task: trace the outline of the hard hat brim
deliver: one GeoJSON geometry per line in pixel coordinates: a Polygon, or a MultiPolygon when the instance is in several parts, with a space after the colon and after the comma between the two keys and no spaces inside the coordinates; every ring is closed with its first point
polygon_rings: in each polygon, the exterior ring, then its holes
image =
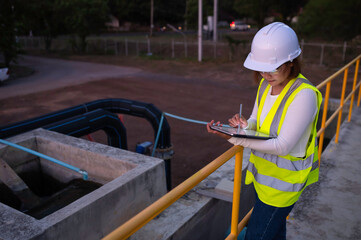
{"type": "Polygon", "coordinates": [[[244,63],[244,67],[245,67],[251,70],[262,72],[270,72],[275,70],[284,63],[280,62],[278,62],[274,64],[266,63],[253,60],[250,55],[249,53],[244,63]]]}

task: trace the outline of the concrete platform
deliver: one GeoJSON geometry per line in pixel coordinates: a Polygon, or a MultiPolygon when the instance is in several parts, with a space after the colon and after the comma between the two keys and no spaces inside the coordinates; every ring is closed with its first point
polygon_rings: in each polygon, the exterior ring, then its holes
{"type": "Polygon", "coordinates": [[[301,196],[290,215],[290,219],[287,223],[287,239],[291,240],[318,239],[330,239],[334,240],[357,239],[361,239],[361,209],[360,205],[361,201],[361,108],[356,107],[352,114],[352,120],[349,122],[345,121],[341,126],[338,144],[334,143],[334,138],[321,156],[320,178],[319,182],[308,187],[301,196]]]}

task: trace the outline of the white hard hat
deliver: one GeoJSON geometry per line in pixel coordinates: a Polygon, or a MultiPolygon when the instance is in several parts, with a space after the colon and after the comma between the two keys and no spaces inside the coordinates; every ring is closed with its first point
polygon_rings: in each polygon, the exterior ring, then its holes
{"type": "Polygon", "coordinates": [[[299,45],[297,36],[293,29],[283,23],[279,22],[274,22],[260,29],[256,34],[252,42],[251,51],[247,57],[244,63],[244,67],[253,70],[263,72],[268,72],[272,71],[276,69],[284,63],[292,60],[299,56],[301,52],[299,45]]]}

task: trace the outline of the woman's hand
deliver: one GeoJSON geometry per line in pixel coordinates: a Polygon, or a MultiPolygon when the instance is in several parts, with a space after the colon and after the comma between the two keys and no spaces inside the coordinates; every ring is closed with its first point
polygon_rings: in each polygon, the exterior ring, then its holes
{"type": "Polygon", "coordinates": [[[247,120],[243,117],[244,116],[240,117],[239,113],[238,113],[233,116],[233,117],[228,120],[229,121],[229,125],[232,127],[238,127],[239,124],[241,128],[246,128],[248,125],[247,120]]]}
{"type": "Polygon", "coordinates": [[[207,131],[210,133],[216,134],[217,135],[228,140],[228,139],[232,138],[231,137],[225,134],[211,129],[210,126],[214,125],[218,126],[222,126],[219,121],[216,123],[215,124],[213,119],[212,121],[207,124],[207,131]]]}

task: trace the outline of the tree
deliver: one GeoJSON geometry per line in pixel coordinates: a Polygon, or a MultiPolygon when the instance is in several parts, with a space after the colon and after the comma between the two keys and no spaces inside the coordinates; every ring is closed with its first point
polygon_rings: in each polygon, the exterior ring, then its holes
{"type": "Polygon", "coordinates": [[[221,0],[223,1],[218,1],[219,7],[218,11],[219,13],[218,19],[221,20],[225,20],[229,22],[233,21],[242,17],[244,17],[238,13],[237,9],[234,8],[234,0],[221,0]]]}
{"type": "Polygon", "coordinates": [[[58,11],[63,18],[65,24],[69,32],[75,34],[80,40],[80,48],[75,39],[73,43],[75,48],[81,52],[85,52],[86,46],[86,37],[92,34],[98,34],[105,29],[105,24],[109,19],[109,14],[110,12],[106,0],[57,0],[57,4],[59,7],[58,11]]]}
{"type": "MultiPolygon", "coordinates": [[[[186,26],[190,29],[197,29],[198,27],[198,0],[187,0],[186,5],[187,3],[187,11],[185,15],[185,16],[188,26],[186,26]]],[[[212,16],[213,14],[213,0],[204,0],[202,1],[203,7],[203,22],[207,22],[206,21],[207,16],[212,16]]]]}
{"type": "Polygon", "coordinates": [[[292,20],[294,16],[297,16],[302,8],[306,4],[308,0],[235,0],[234,7],[239,13],[245,17],[251,18],[256,21],[257,25],[259,28],[263,27],[265,23],[265,19],[268,17],[274,17],[278,21],[284,22],[285,24],[290,25],[292,20]]]}
{"type": "Polygon", "coordinates": [[[35,6],[35,15],[37,15],[34,22],[34,26],[32,26],[32,29],[35,29],[35,33],[43,37],[45,42],[46,50],[50,52],[52,40],[60,34],[65,32],[61,32],[65,28],[62,20],[62,16],[59,15],[57,9],[57,5],[55,0],[36,0],[35,6]]]}
{"type": "Polygon", "coordinates": [[[50,51],[51,47],[52,40],[58,36],[59,34],[64,33],[64,29],[63,16],[58,15],[58,7],[55,0],[28,0],[28,3],[25,8],[22,9],[22,14],[17,16],[21,19],[20,17],[23,16],[23,27],[22,31],[27,34],[31,31],[35,35],[40,36],[44,38],[45,46],[47,51],[50,51]]]}
{"type": "MultiPolygon", "coordinates": [[[[143,25],[150,25],[150,0],[131,0],[133,1],[125,0],[110,0],[109,4],[112,14],[118,18],[121,23],[127,21],[143,25]]],[[[185,7],[185,0],[154,0],[154,24],[160,26],[168,24],[166,23],[175,24],[183,22],[185,7]]]]}
{"type": "Polygon", "coordinates": [[[127,21],[135,23],[144,24],[149,24],[150,16],[150,1],[148,0],[133,0],[131,1],[127,0],[109,0],[110,12],[111,10],[112,14],[118,18],[120,22],[125,22],[127,21]]]}
{"type": "Polygon", "coordinates": [[[234,5],[234,7],[240,15],[251,18],[256,21],[258,27],[260,28],[265,25],[264,24],[265,18],[269,16],[271,7],[273,4],[273,0],[235,0],[234,5]]]}
{"type": "Polygon", "coordinates": [[[279,22],[280,21],[288,25],[292,25],[291,24],[292,19],[300,13],[300,9],[305,6],[308,1],[309,0],[273,0],[273,5],[271,9],[278,13],[279,22]]]}
{"type": "Polygon", "coordinates": [[[184,21],[184,17],[186,2],[185,0],[175,0],[171,1],[167,0],[155,0],[154,5],[154,12],[155,22],[160,25],[173,24],[178,24],[183,22],[184,21]]]}
{"type": "Polygon", "coordinates": [[[361,25],[359,17],[359,13],[361,12],[361,2],[358,0],[347,0],[343,1],[333,0],[311,0],[305,7],[303,12],[299,18],[299,22],[297,27],[299,32],[308,35],[318,36],[328,40],[340,39],[347,40],[361,34],[361,25]]]}
{"type": "Polygon", "coordinates": [[[0,0],[0,35],[1,33],[0,42],[0,50],[4,57],[5,67],[9,67],[11,62],[16,60],[18,49],[18,45],[16,41],[16,16],[15,18],[16,1],[8,0],[0,0]]]}
{"type": "MultiPolygon", "coordinates": [[[[198,25],[198,0],[154,0],[154,24],[160,26],[165,25],[169,23],[175,25],[180,24],[184,22],[184,29],[188,27],[191,29],[196,29],[198,25]]],[[[150,13],[150,0],[109,0],[109,4],[112,14],[118,18],[121,23],[127,21],[144,25],[149,25],[150,13]]],[[[219,19],[231,21],[239,16],[233,7],[234,0],[223,0],[219,2],[219,19]]],[[[206,21],[207,16],[213,15],[213,0],[203,0],[203,21],[206,21]]]]}

